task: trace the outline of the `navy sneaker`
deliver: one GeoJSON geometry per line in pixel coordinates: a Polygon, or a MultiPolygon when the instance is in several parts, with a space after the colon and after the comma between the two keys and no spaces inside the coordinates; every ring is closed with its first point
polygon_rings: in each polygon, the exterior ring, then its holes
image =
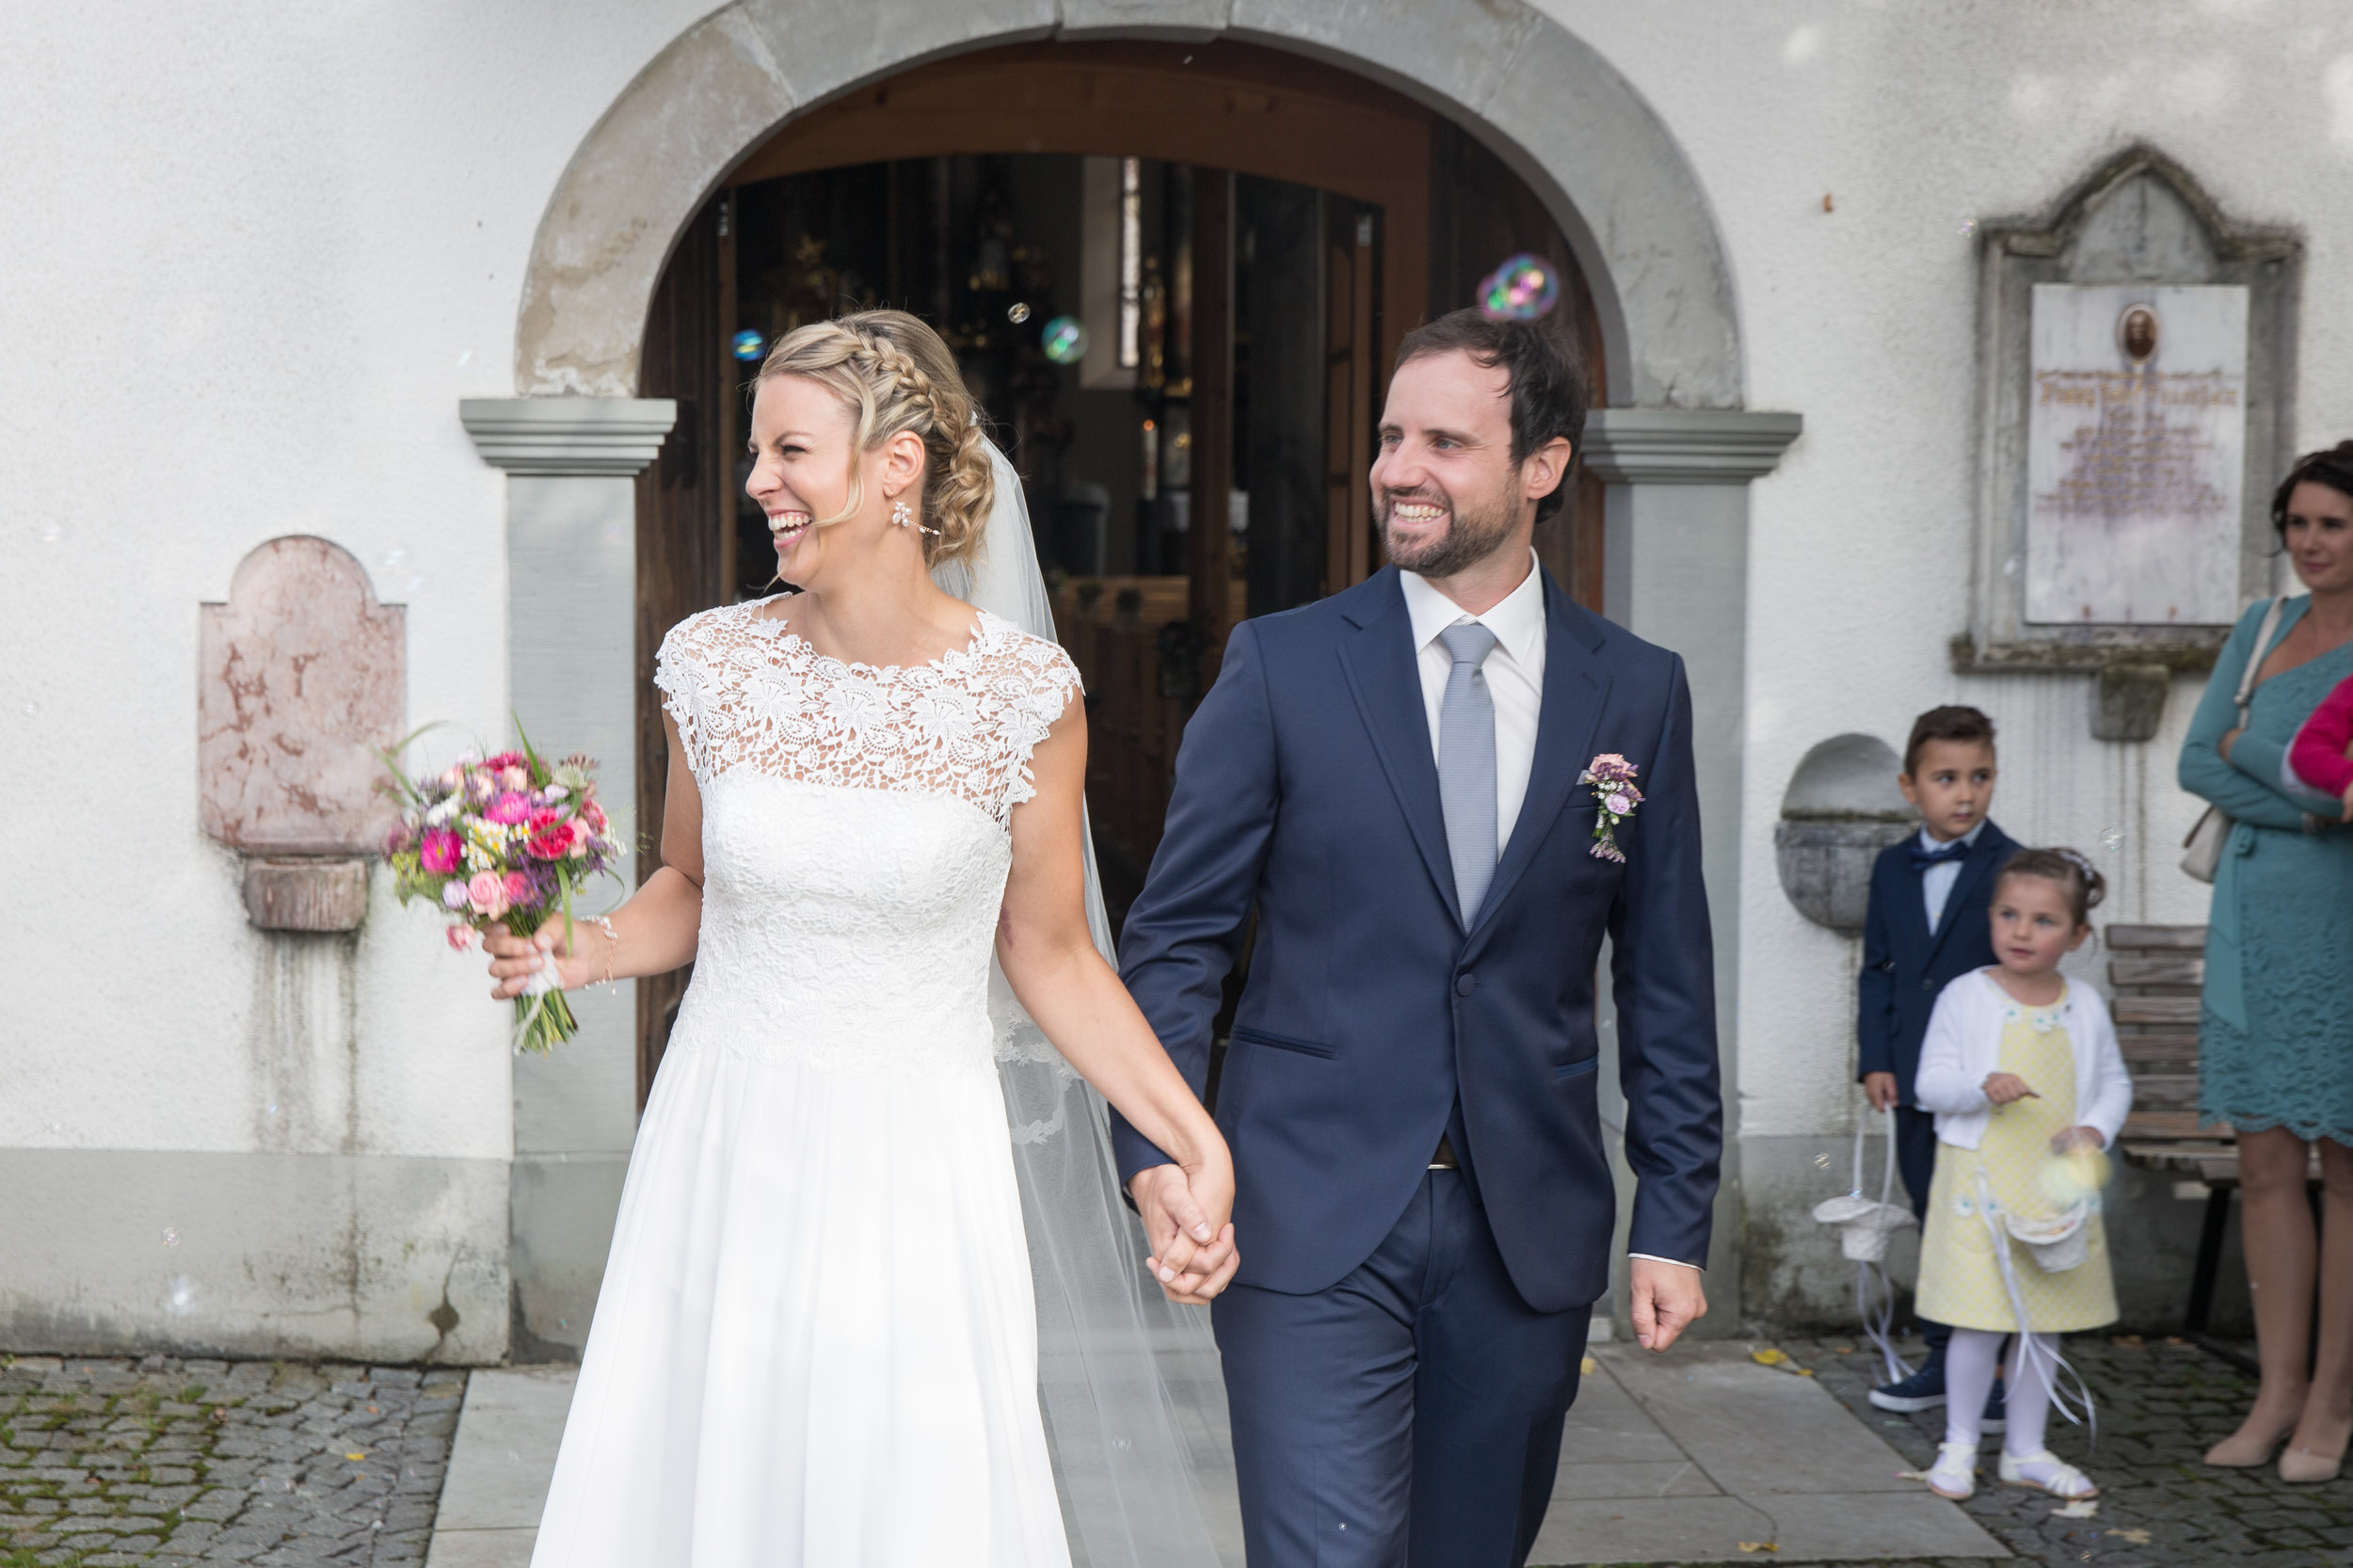
{"type": "Polygon", "coordinates": [[[1946,1401],[1945,1370],[1941,1360],[1933,1360],[1898,1382],[1870,1389],[1868,1398],[1871,1404],[1881,1409],[1900,1413],[1915,1413],[1943,1406],[1946,1401]]]}

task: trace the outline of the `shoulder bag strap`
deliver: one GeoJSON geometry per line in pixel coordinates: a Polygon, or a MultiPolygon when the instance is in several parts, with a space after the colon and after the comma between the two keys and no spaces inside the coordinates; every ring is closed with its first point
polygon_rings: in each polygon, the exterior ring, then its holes
{"type": "Polygon", "coordinates": [[[2256,683],[2258,673],[2269,651],[2273,635],[2282,616],[2287,595],[2281,595],[2274,599],[2260,625],[2255,643],[2242,674],[2235,698],[2239,727],[2243,729],[2249,721],[2251,694],[2256,683]]]}

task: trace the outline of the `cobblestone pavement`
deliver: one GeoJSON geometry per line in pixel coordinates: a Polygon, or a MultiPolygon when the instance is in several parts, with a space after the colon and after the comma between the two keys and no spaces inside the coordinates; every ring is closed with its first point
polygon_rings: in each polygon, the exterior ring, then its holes
{"type": "MultiPolygon", "coordinates": [[[[2253,1378],[2185,1341],[2071,1336],[2063,1348],[2098,1399],[2099,1445],[2088,1449],[2083,1432],[2054,1418],[2051,1447],[2103,1485],[2096,1517],[2058,1518],[2054,1498],[1980,1480],[1980,1492],[1964,1505],[1973,1518],[2025,1562],[2057,1568],[2322,1568],[2346,1562],[2353,1544],[2353,1475],[2321,1486],[2285,1486],[2269,1471],[2216,1471],[2198,1462],[2206,1446],[2232,1431],[2253,1395],[2253,1378]]],[[[1943,1433],[1942,1412],[1896,1416],[1867,1404],[1877,1359],[1862,1340],[1773,1340],[1917,1468],[1929,1464],[1943,1433]]],[[[1981,1560],[1908,1560],[1890,1568],[1986,1568],[1981,1560]]],[[[1986,1465],[1992,1469],[1995,1440],[1989,1440],[1986,1465]]]]}
{"type": "Polygon", "coordinates": [[[465,1384],[463,1371],[150,1357],[143,1360],[0,1355],[0,1568],[168,1568],[221,1563],[289,1568],[423,1563],[465,1384]]]}

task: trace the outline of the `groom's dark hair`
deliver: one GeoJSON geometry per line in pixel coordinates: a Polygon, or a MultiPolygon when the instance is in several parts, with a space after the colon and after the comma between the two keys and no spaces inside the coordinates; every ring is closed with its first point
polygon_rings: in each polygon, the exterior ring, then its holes
{"type": "Polygon", "coordinates": [[[1412,329],[1401,342],[1395,366],[1430,355],[1464,351],[1483,368],[1505,367],[1511,402],[1512,460],[1516,465],[1556,438],[1567,439],[1573,449],[1572,465],[1554,490],[1537,503],[1536,517],[1539,522],[1556,514],[1566,502],[1576,459],[1581,456],[1581,434],[1589,400],[1588,379],[1580,353],[1561,336],[1532,322],[1491,319],[1476,309],[1465,307],[1412,329]]]}

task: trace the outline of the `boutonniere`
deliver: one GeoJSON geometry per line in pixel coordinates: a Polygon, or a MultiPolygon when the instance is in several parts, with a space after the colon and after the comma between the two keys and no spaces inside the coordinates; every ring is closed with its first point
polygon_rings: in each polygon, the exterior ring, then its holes
{"type": "Polygon", "coordinates": [[[1615,828],[1630,817],[1644,799],[1635,783],[1639,769],[1620,754],[1598,754],[1579,776],[1578,782],[1593,788],[1599,806],[1591,854],[1595,857],[1623,864],[1626,857],[1615,840],[1615,828]]]}

